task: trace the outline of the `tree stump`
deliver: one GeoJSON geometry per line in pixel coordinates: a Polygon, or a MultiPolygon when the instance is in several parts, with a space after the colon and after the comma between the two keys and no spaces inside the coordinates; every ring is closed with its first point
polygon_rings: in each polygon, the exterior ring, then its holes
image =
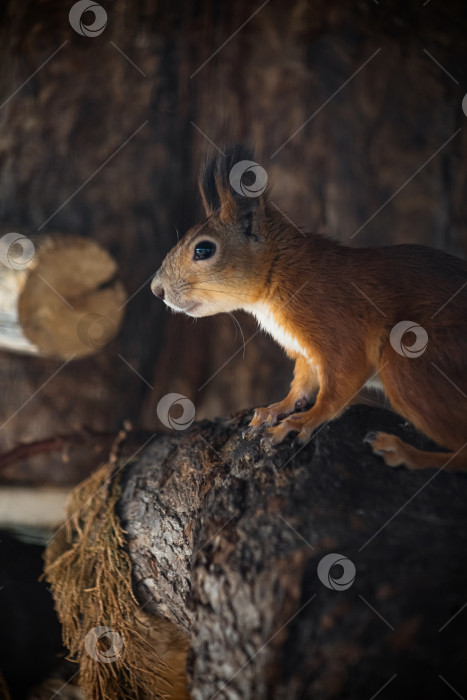
{"type": "Polygon", "coordinates": [[[195,424],[185,433],[156,437],[124,469],[121,497],[117,509],[127,539],[135,593],[145,612],[167,622],[189,639],[187,672],[190,694],[194,700],[252,698],[392,698],[396,697],[451,698],[454,690],[461,696],[466,695],[465,634],[467,571],[467,480],[465,475],[387,468],[362,440],[368,430],[392,431],[418,447],[430,448],[429,442],[391,412],[366,406],[352,406],[338,419],[320,428],[305,448],[288,442],[268,454],[256,443],[246,443],[240,435],[252,414],[242,413],[230,419],[195,424]]]}

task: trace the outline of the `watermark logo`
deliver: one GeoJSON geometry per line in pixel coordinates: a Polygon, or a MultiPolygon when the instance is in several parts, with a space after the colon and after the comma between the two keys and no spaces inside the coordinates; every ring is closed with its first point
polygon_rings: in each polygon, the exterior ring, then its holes
{"type": "Polygon", "coordinates": [[[82,343],[88,347],[97,350],[105,346],[116,334],[116,329],[114,323],[106,316],[96,313],[88,313],[81,318],[77,325],[77,334],[82,343]]]}
{"type": "Polygon", "coordinates": [[[90,37],[97,37],[104,31],[107,23],[107,12],[101,5],[91,0],[78,0],[71,8],[69,14],[69,22],[72,28],[80,35],[90,37]],[[88,12],[94,14],[94,20],[89,24],[84,23],[83,16],[88,12]]]}
{"type": "Polygon", "coordinates": [[[401,321],[392,328],[390,335],[390,342],[392,347],[399,355],[410,358],[416,358],[420,356],[425,352],[428,342],[428,335],[425,329],[421,326],[411,321],[401,321]],[[415,340],[406,344],[409,339],[405,334],[414,334],[415,340]]]}
{"type": "Polygon", "coordinates": [[[121,635],[113,629],[103,626],[98,626],[91,629],[87,634],[85,640],[85,648],[88,654],[95,660],[104,663],[113,663],[121,653],[124,645],[121,635]]]}
{"type": "Polygon", "coordinates": [[[35,255],[35,247],[33,242],[25,236],[19,233],[12,232],[6,234],[0,238],[0,261],[7,267],[17,270],[22,270],[28,267],[34,259],[35,255]]]}
{"type": "Polygon", "coordinates": [[[260,196],[266,189],[268,177],[264,168],[255,162],[247,160],[243,160],[235,164],[230,171],[229,176],[229,180],[232,187],[237,193],[245,197],[254,198],[260,196]]]}
{"type": "Polygon", "coordinates": [[[318,564],[317,571],[318,577],[323,585],[332,590],[342,591],[351,587],[354,582],[356,574],[356,568],[353,562],[343,555],[336,553],[330,553],[322,558],[318,564]],[[340,575],[336,575],[335,565],[341,567],[342,571],[340,575]],[[334,568],[334,574],[332,573],[334,568]]]}
{"type": "Polygon", "coordinates": [[[462,102],[462,109],[466,117],[467,117],[467,94],[466,94],[463,99],[462,102]]]}
{"type": "Polygon", "coordinates": [[[184,430],[190,427],[194,420],[195,416],[195,407],[192,401],[183,395],[176,393],[169,393],[160,399],[157,408],[157,414],[161,422],[167,427],[176,430],[184,430]],[[181,407],[182,411],[180,416],[175,417],[170,413],[175,406],[181,407]]]}

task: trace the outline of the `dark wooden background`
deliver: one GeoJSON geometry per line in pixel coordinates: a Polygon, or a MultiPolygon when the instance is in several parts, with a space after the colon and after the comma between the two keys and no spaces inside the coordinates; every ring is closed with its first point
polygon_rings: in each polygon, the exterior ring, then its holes
{"type": "MultiPolygon", "coordinates": [[[[151,429],[161,427],[156,415],[157,401],[168,391],[177,391],[193,399],[199,419],[278,399],[291,378],[291,365],[273,342],[260,333],[249,342],[243,359],[241,340],[228,316],[197,321],[171,314],[150,293],[149,280],[176,239],[176,227],[182,234],[202,214],[195,181],[201,160],[231,140],[251,140],[257,148],[256,158],[268,172],[274,202],[299,226],[323,229],[341,241],[360,246],[410,242],[430,244],[464,257],[467,252],[467,130],[461,104],[467,89],[467,7],[463,0],[325,2],[299,0],[259,2],[119,0],[103,2],[109,21],[102,35],[92,38],[78,35],[67,22],[70,4],[55,0],[5,1],[0,8],[0,215],[2,231],[18,231],[26,235],[48,232],[92,236],[116,257],[130,299],[120,337],[96,356],[61,366],[62,362],[0,353],[0,450],[9,449],[17,442],[68,432],[85,425],[101,430],[114,430],[126,419],[151,429]],[[271,157],[296,131],[296,135],[276,154],[271,157]]],[[[40,467],[49,479],[62,479],[60,465],[47,457],[40,467]]],[[[238,313],[246,338],[255,333],[255,321],[238,313]]]]}

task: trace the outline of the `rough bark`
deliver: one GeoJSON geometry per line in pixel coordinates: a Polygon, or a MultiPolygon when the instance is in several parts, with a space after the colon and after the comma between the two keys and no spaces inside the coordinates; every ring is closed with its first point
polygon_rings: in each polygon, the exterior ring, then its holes
{"type": "MultiPolygon", "coordinates": [[[[418,446],[430,447],[426,440],[391,412],[366,406],[351,406],[341,418],[323,427],[304,449],[288,442],[268,455],[256,444],[242,441],[241,432],[250,415],[241,413],[228,420],[196,423],[185,435],[159,436],[126,468],[119,509],[133,567],[134,589],[146,612],[162,616],[190,636],[188,672],[192,697],[196,700],[212,698],[314,698],[372,698],[419,697],[436,700],[453,696],[449,684],[463,695],[467,686],[464,625],[467,566],[464,554],[467,544],[466,512],[467,482],[464,476],[431,471],[413,472],[388,469],[362,441],[367,431],[377,429],[392,431],[418,446]],[[356,568],[355,582],[344,590],[332,590],[317,575],[318,563],[331,552],[351,560],[356,568]]],[[[343,570],[337,565],[329,571],[338,580],[343,570]]]]}

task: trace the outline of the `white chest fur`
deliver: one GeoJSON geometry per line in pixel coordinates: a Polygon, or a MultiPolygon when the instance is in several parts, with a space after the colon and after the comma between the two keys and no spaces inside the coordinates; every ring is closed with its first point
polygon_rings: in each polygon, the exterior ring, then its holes
{"type": "Polygon", "coordinates": [[[286,330],[283,326],[279,324],[267,305],[263,304],[256,304],[248,309],[256,318],[262,329],[269,333],[279,344],[291,353],[296,353],[308,357],[306,350],[292,334],[286,330]]]}
{"type": "Polygon", "coordinates": [[[365,388],[369,388],[385,393],[385,390],[379,375],[379,373],[375,373],[370,380],[368,380],[365,384],[365,388]]]}

